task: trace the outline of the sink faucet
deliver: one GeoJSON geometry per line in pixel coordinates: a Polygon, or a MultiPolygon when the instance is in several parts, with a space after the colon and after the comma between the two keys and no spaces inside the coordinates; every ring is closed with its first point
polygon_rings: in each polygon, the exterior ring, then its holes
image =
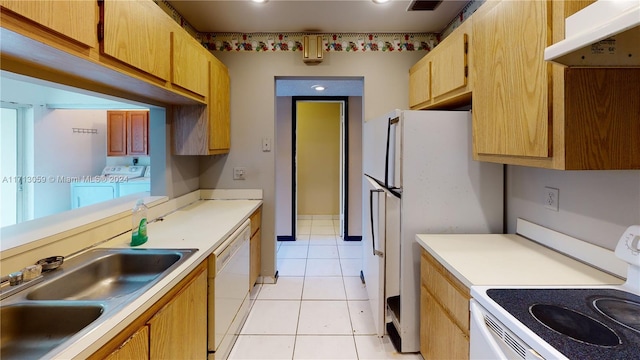
{"type": "Polygon", "coordinates": [[[5,276],[0,277],[0,284],[4,284],[5,282],[9,282],[9,285],[12,286],[19,285],[23,283],[24,275],[22,271],[17,271],[5,276]]]}
{"type": "Polygon", "coordinates": [[[36,264],[27,266],[21,270],[9,274],[0,278],[0,300],[5,298],[21,290],[42,281],[42,273],[56,268],[61,265],[64,258],[59,256],[39,260],[36,264]]]}

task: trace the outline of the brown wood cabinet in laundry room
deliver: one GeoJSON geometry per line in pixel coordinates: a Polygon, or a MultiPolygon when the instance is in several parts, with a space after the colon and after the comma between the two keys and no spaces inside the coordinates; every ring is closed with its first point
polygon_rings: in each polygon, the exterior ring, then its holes
{"type": "Polygon", "coordinates": [[[149,111],[107,111],[107,156],[148,155],[148,133],[149,111]]]}

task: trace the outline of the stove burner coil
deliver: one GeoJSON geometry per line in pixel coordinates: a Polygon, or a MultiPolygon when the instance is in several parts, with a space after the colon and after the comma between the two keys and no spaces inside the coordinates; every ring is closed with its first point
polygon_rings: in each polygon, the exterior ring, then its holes
{"type": "Polygon", "coordinates": [[[598,298],[593,301],[594,308],[602,314],[615,322],[632,330],[640,333],[640,303],[616,298],[598,298]]]}
{"type": "Polygon", "coordinates": [[[545,304],[534,304],[529,309],[532,316],[539,322],[548,328],[561,334],[581,342],[598,346],[611,347],[620,345],[621,341],[614,331],[600,322],[586,315],[560,306],[545,304]]]}

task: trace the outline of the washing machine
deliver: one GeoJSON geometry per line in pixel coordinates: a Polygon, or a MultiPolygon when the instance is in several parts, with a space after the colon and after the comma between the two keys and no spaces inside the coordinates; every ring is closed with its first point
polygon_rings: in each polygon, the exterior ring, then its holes
{"type": "Polygon", "coordinates": [[[141,178],[145,171],[145,166],[106,166],[100,175],[83,177],[80,181],[71,182],[71,208],[74,209],[114,199],[120,196],[120,184],[129,182],[137,178],[141,178]]]}

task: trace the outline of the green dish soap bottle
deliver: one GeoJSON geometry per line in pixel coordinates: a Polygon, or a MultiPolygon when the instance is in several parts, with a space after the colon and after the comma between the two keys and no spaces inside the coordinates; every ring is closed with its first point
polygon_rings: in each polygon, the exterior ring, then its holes
{"type": "Polygon", "coordinates": [[[132,211],[132,236],[130,246],[138,246],[144,244],[148,240],[147,229],[147,208],[144,203],[142,199],[139,199],[136,204],[132,211]]]}

